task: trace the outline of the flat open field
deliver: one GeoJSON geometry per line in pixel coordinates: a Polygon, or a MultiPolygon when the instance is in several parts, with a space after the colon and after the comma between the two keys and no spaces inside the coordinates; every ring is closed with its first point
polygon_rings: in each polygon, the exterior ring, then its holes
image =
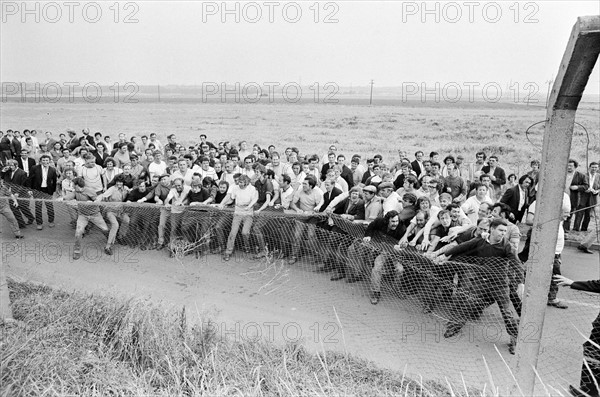
{"type": "MultiPolygon", "coordinates": [[[[274,144],[280,152],[289,146],[296,146],[304,153],[322,155],[332,143],[348,158],[355,153],[361,154],[364,159],[377,153],[383,154],[385,163],[397,162],[399,149],[407,151],[410,158],[418,148],[425,152],[438,151],[441,155],[462,153],[468,163],[479,150],[499,155],[501,167],[518,174],[528,171],[530,159],[541,158],[542,125],[531,128],[529,141],[524,131],[531,125],[545,119],[544,107],[519,105],[512,103],[491,104],[487,103],[439,104],[385,100],[386,106],[354,105],[363,101],[342,100],[340,104],[303,103],[299,104],[279,103],[236,104],[208,103],[189,101],[114,103],[2,103],[0,130],[30,128],[58,133],[70,127],[79,130],[86,127],[110,135],[114,140],[121,131],[129,136],[156,132],[164,143],[168,134],[175,133],[180,142],[188,144],[195,143],[202,132],[215,142],[227,140],[235,142],[243,139],[264,146],[274,144]]],[[[584,106],[578,113],[577,122],[583,125],[589,133],[590,162],[600,157],[600,110],[593,104],[584,106]]],[[[587,136],[583,129],[576,126],[571,155],[582,163],[586,161],[587,136]]]]}

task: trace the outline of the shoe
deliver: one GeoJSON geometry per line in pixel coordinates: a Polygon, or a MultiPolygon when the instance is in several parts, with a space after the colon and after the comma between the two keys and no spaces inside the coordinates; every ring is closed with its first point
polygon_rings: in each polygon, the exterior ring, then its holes
{"type": "Polygon", "coordinates": [[[511,340],[508,347],[509,349],[509,353],[513,355],[515,354],[516,349],[516,345],[517,341],[516,338],[512,337],[511,336],[511,340]]]}
{"type": "Polygon", "coordinates": [[[349,283],[353,283],[357,282],[361,280],[361,277],[356,276],[353,274],[352,274],[347,278],[346,282],[349,283]]]}
{"type": "Polygon", "coordinates": [[[43,225],[37,225],[37,230],[43,230],[43,225]]]}
{"type": "Polygon", "coordinates": [[[23,235],[19,234],[14,236],[16,237],[14,238],[19,239],[23,239],[24,237],[23,235]]]}
{"type": "Polygon", "coordinates": [[[379,303],[381,297],[381,293],[379,292],[372,292],[371,296],[370,301],[371,304],[375,305],[379,303]]]}
{"type": "Polygon", "coordinates": [[[337,281],[342,279],[346,277],[345,273],[336,273],[329,279],[332,281],[337,281]]]}
{"type": "Polygon", "coordinates": [[[56,227],[55,226],[54,222],[49,222],[48,225],[50,228],[56,227]]]}
{"type": "Polygon", "coordinates": [[[454,336],[460,332],[463,326],[462,324],[450,322],[448,325],[446,330],[444,334],[444,338],[450,338],[454,336]]]}
{"type": "Polygon", "coordinates": [[[73,259],[76,260],[80,259],[81,255],[81,252],[79,251],[74,251],[73,254],[73,259]]]}
{"type": "Polygon", "coordinates": [[[229,261],[230,259],[230,257],[231,255],[227,253],[226,253],[224,254],[223,255],[223,260],[225,261],[229,261]]]}
{"type": "Polygon", "coordinates": [[[105,247],[104,251],[106,255],[113,255],[112,247],[105,247]]]}
{"type": "Polygon", "coordinates": [[[288,261],[288,265],[292,265],[297,262],[297,258],[295,256],[291,256],[288,261]]]}
{"type": "Polygon", "coordinates": [[[557,300],[552,302],[550,301],[548,301],[547,305],[562,309],[567,309],[568,307],[568,305],[561,301],[557,300]]]}
{"type": "Polygon", "coordinates": [[[582,245],[578,245],[577,248],[578,250],[583,252],[586,253],[590,254],[594,254],[594,252],[589,249],[589,248],[582,245]]]}
{"type": "Polygon", "coordinates": [[[30,225],[34,223],[35,219],[33,218],[31,219],[29,219],[26,224],[26,225],[30,225]]]}

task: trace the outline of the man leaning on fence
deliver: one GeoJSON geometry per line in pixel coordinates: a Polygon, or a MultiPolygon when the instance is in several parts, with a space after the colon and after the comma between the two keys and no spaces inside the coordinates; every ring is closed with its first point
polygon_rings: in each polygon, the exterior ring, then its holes
{"type": "Polygon", "coordinates": [[[250,253],[250,232],[252,227],[253,217],[253,208],[258,200],[258,192],[250,183],[250,178],[246,175],[240,175],[238,183],[238,187],[232,190],[230,195],[222,205],[225,206],[235,199],[235,207],[231,230],[227,242],[226,250],[223,256],[224,261],[229,260],[234,250],[236,237],[241,224],[242,226],[242,234],[244,246],[244,252],[250,253]]]}
{"type": "Polygon", "coordinates": [[[77,215],[75,238],[76,238],[73,255],[73,259],[78,260],[81,255],[81,243],[87,224],[91,222],[100,228],[107,237],[106,247],[110,247],[108,240],[108,236],[109,230],[102,216],[99,203],[95,203],[97,197],[96,192],[86,187],[85,179],[78,177],[73,180],[75,190],[58,199],[58,201],[76,201],[77,215]]]}
{"type": "Polygon", "coordinates": [[[511,337],[509,351],[514,354],[518,329],[518,323],[510,310],[509,287],[510,283],[516,283],[518,296],[522,299],[524,288],[524,272],[520,261],[514,249],[509,242],[502,240],[507,231],[507,222],[502,219],[494,219],[490,225],[490,233],[487,238],[479,237],[458,245],[446,251],[445,255],[440,256],[441,260],[455,259],[460,256],[483,258],[488,258],[479,265],[472,265],[468,267],[485,267],[482,272],[475,272],[475,277],[463,277],[471,280],[462,284],[468,298],[481,301],[479,305],[466,304],[472,299],[461,299],[463,294],[454,294],[452,301],[453,317],[448,324],[444,337],[449,338],[460,332],[467,320],[478,318],[486,307],[493,302],[497,303],[502,315],[507,331],[511,337]]]}

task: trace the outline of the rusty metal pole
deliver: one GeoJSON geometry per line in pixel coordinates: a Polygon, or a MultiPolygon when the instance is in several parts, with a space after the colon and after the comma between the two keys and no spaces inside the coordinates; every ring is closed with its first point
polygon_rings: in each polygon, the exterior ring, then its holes
{"type": "Polygon", "coordinates": [[[552,272],[552,266],[561,214],[561,210],[566,179],[566,167],[570,152],[576,111],[585,87],[600,52],[600,16],[579,17],[574,26],[553,87],[547,111],[540,175],[540,186],[538,191],[530,254],[527,264],[526,292],[519,328],[519,334],[516,352],[516,365],[515,374],[518,384],[512,389],[512,394],[529,396],[534,394],[537,364],[547,302],[547,298],[552,272]]]}

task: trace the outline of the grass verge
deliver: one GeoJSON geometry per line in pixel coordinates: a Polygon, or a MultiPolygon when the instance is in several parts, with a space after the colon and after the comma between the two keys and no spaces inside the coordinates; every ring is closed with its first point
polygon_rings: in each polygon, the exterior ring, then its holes
{"type": "MultiPolygon", "coordinates": [[[[445,396],[456,395],[445,384],[432,381],[414,381],[398,372],[378,368],[371,362],[349,355],[330,351],[313,354],[306,351],[302,345],[292,344],[280,346],[262,341],[254,342],[248,341],[236,342],[218,337],[208,322],[189,325],[185,310],[178,311],[162,307],[147,301],[126,300],[113,297],[78,293],[67,293],[44,286],[8,281],[14,317],[19,323],[1,325],[0,357],[1,373],[0,396],[59,395],[137,396],[220,395],[267,396],[275,395],[298,396],[331,395],[389,396],[445,396]]],[[[482,395],[476,391],[468,390],[470,395],[482,395]]]]}

